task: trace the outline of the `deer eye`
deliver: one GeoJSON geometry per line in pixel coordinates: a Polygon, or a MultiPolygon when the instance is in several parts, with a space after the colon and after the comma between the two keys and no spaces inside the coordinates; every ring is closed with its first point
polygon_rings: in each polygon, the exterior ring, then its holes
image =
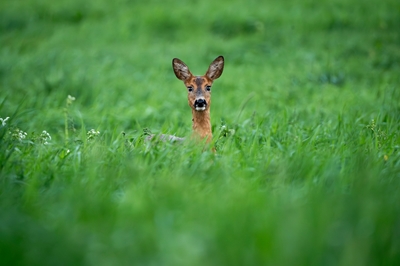
{"type": "Polygon", "coordinates": [[[211,91],[211,86],[206,86],[206,90],[209,91],[211,91]]]}
{"type": "Polygon", "coordinates": [[[191,86],[190,86],[186,88],[189,90],[187,91],[192,92],[193,91],[193,87],[191,86]]]}

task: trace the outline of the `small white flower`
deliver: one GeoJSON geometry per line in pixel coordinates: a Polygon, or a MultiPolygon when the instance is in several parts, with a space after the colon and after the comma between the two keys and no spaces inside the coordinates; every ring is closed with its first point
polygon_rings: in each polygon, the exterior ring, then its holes
{"type": "Polygon", "coordinates": [[[73,101],[75,101],[76,98],[70,95],[68,95],[67,100],[67,106],[71,105],[73,101]]]}
{"type": "Polygon", "coordinates": [[[97,131],[93,129],[89,130],[87,133],[87,137],[88,135],[87,139],[90,140],[100,135],[100,131],[97,131]]]}
{"type": "Polygon", "coordinates": [[[51,138],[50,134],[46,131],[44,130],[39,137],[39,139],[42,143],[46,145],[50,143],[48,141],[52,140],[51,139],[51,138]]]}
{"type": "Polygon", "coordinates": [[[6,119],[0,118],[1,123],[3,127],[6,126],[6,121],[10,118],[8,117],[4,118],[6,119]]]}
{"type": "Polygon", "coordinates": [[[27,134],[27,133],[17,128],[17,129],[13,130],[15,131],[13,132],[10,131],[9,133],[13,139],[21,141],[26,138],[27,134]]]}

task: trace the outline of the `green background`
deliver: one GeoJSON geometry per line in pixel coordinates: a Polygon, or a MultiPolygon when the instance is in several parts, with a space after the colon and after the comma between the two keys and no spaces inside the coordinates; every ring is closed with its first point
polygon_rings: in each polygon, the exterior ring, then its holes
{"type": "Polygon", "coordinates": [[[271,1],[173,1],[147,1],[5,0],[0,3],[0,118],[10,117],[0,129],[0,264],[9,265],[395,265],[400,265],[400,91],[400,4],[397,0],[271,1]],[[188,141],[182,145],[144,142],[144,132],[172,134],[183,137],[191,135],[191,114],[184,85],[173,74],[171,62],[174,56],[184,61],[195,75],[204,75],[209,64],[219,55],[225,56],[225,72],[213,85],[211,116],[216,152],[204,151],[201,144],[188,141]],[[11,134],[18,129],[28,134],[21,140],[11,134]],[[44,145],[43,129],[52,136],[44,145]],[[86,134],[91,129],[101,132],[98,136],[86,134]],[[68,95],[75,97],[75,101],[66,103],[68,95]]]}

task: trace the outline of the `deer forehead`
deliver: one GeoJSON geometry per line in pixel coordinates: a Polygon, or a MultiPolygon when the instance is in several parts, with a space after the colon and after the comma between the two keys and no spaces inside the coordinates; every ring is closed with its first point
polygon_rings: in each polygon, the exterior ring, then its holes
{"type": "Polygon", "coordinates": [[[204,76],[193,76],[186,84],[187,86],[191,86],[194,88],[199,89],[203,89],[207,86],[211,86],[212,82],[212,81],[204,76]]]}

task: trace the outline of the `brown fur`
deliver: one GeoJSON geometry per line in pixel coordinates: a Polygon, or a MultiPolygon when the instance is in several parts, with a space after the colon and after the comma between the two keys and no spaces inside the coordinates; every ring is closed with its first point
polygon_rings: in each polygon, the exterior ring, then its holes
{"type": "Polygon", "coordinates": [[[210,117],[211,94],[211,90],[207,90],[212,86],[214,80],[220,77],[223,71],[224,65],[224,58],[220,55],[211,63],[205,75],[201,76],[193,76],[186,64],[182,61],[180,59],[174,58],[172,62],[174,72],[177,78],[183,81],[188,90],[188,103],[192,110],[193,132],[194,137],[202,139],[206,139],[208,143],[212,141],[212,133],[210,117]],[[200,99],[205,100],[206,103],[205,110],[196,110],[195,102],[200,99]]]}

